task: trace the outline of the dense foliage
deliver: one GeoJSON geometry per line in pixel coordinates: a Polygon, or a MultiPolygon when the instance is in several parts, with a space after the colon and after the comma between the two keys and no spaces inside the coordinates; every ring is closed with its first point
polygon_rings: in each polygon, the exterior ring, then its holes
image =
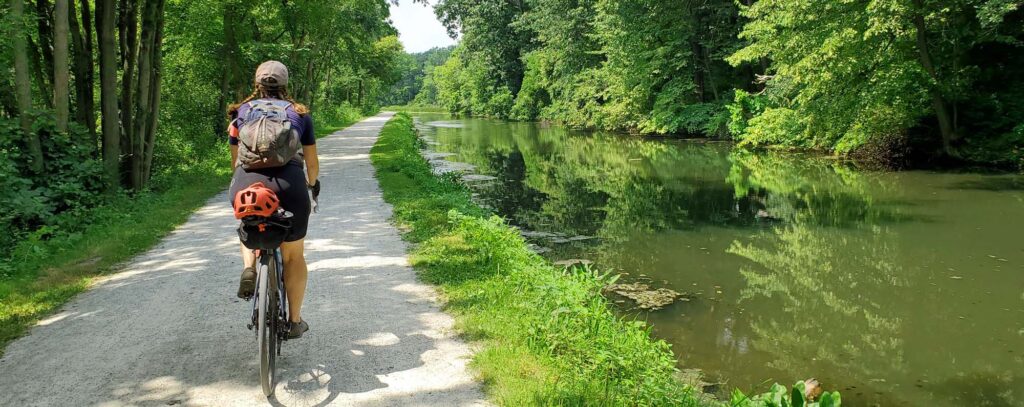
{"type": "Polygon", "coordinates": [[[122,187],[133,192],[168,188],[182,172],[214,168],[207,163],[225,164],[225,108],[251,94],[252,71],[265,59],[278,59],[290,66],[290,96],[310,106],[318,124],[351,120],[361,112],[373,111],[379,98],[400,77],[396,64],[404,54],[389,20],[389,3],[383,0],[238,2],[161,0],[69,1],[65,0],[26,2],[16,1],[3,4],[0,34],[26,42],[21,54],[15,41],[0,47],[0,134],[0,181],[9,193],[0,199],[0,227],[6,231],[0,239],[0,259],[32,232],[45,239],[70,222],[81,223],[86,211],[120,196],[122,187]],[[61,46],[71,57],[60,55],[61,46]]]}
{"type": "Polygon", "coordinates": [[[379,99],[381,106],[418,104],[416,97],[432,101],[424,104],[431,104],[436,96],[436,88],[433,83],[433,70],[448,59],[454,47],[435,48],[424,52],[408,54],[400,54],[396,62],[396,69],[401,73],[400,79],[392,86],[390,90],[382,95],[379,99]]]}
{"type": "Polygon", "coordinates": [[[548,0],[496,1],[441,0],[434,10],[453,33],[460,30],[463,40],[446,63],[432,71],[437,93],[417,99],[458,113],[525,120],[550,120],[581,127],[732,138],[750,146],[788,146],[881,156],[946,157],[999,165],[1019,165],[1024,145],[1024,13],[1021,0],[890,0],[874,2],[789,0],[698,0],[670,1],[606,0],[548,0]]]}
{"type": "Polygon", "coordinates": [[[399,78],[395,60],[404,54],[389,20],[389,2],[382,0],[287,0],[283,1],[141,0],[10,0],[0,5],[0,34],[9,39],[0,46],[0,205],[0,347],[87,286],[88,278],[153,245],[207,199],[225,187],[230,173],[226,143],[226,107],[251,94],[253,70],[265,59],[282,60],[290,69],[290,96],[311,108],[318,130],[340,125],[375,110],[378,99],[399,78]]]}

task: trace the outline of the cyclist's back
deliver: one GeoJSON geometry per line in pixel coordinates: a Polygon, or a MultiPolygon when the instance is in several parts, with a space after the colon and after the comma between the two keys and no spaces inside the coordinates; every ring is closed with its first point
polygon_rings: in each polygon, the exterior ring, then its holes
{"type": "MultiPolygon", "coordinates": [[[[286,282],[292,338],[300,336],[309,327],[301,318],[301,308],[307,282],[307,268],[304,256],[303,240],[306,234],[311,208],[308,189],[318,184],[319,164],[315,146],[316,142],[312,120],[306,107],[291,100],[287,93],[288,69],[278,61],[266,61],[257,70],[254,82],[255,90],[251,96],[228,111],[232,119],[229,130],[234,172],[228,198],[233,201],[238,191],[260,182],[276,194],[282,208],[292,214],[290,230],[280,248],[284,262],[284,277],[286,282]],[[293,130],[302,149],[289,159],[283,151],[289,154],[295,149],[276,149],[277,143],[265,143],[269,140],[281,140],[272,137],[284,134],[290,136],[293,130]],[[271,166],[253,165],[252,158],[266,157],[261,150],[256,156],[252,151],[240,151],[240,147],[257,149],[268,146],[273,150],[271,166]],[[289,128],[280,119],[280,109],[283,105],[289,128]],[[259,127],[255,121],[247,124],[247,120],[261,120],[259,127]]],[[[238,297],[249,298],[255,289],[256,277],[253,253],[242,246],[243,266],[238,293],[238,297]]]]}

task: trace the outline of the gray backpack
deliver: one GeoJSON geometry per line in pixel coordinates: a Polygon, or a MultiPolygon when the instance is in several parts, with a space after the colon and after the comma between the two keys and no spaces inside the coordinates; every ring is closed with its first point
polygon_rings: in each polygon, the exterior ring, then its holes
{"type": "Polygon", "coordinates": [[[243,169],[248,170],[278,167],[283,166],[296,156],[301,148],[297,131],[293,129],[287,115],[287,108],[292,104],[286,101],[263,99],[249,102],[249,109],[242,119],[242,125],[239,131],[238,139],[239,143],[238,160],[243,169]]]}

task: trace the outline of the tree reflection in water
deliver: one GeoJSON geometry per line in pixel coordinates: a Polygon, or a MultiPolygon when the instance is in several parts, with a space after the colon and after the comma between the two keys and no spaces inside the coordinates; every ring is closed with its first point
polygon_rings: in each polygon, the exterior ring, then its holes
{"type": "MultiPolygon", "coordinates": [[[[464,120],[462,128],[428,128],[440,151],[449,152],[499,180],[476,189],[479,199],[522,229],[599,237],[598,243],[541,243],[553,247],[552,258],[586,257],[597,261],[597,267],[641,274],[683,290],[702,292],[694,299],[645,316],[658,335],[672,342],[685,367],[703,367],[748,390],[766,379],[786,382],[815,376],[844,390],[843,398],[858,404],[896,405],[926,400],[933,405],[1005,405],[1024,396],[1024,351],[1012,352],[1024,319],[1011,313],[1024,307],[1015,297],[1024,284],[1019,273],[996,279],[955,280],[939,272],[975,267],[978,262],[955,236],[974,229],[938,229],[963,213],[938,210],[928,183],[942,181],[934,176],[862,172],[833,160],[806,155],[732,151],[726,145],[656,141],[610,134],[587,134],[529,123],[464,120]],[[995,301],[969,319],[959,320],[983,300],[995,301]]],[[[991,180],[968,176],[947,185],[988,185],[991,180]]],[[[1003,220],[984,218],[975,210],[975,224],[998,225],[1003,220]]],[[[1000,193],[974,187],[974,193],[1000,193]]],[[[1000,241],[985,242],[982,247],[998,246],[1000,241]]],[[[979,199],[979,209],[992,204],[979,199]]]]}

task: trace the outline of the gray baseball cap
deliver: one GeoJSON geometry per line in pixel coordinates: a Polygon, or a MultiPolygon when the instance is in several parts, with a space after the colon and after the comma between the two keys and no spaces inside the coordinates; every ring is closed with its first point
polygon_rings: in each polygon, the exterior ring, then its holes
{"type": "Polygon", "coordinates": [[[280,62],[271,60],[263,63],[257,68],[255,75],[255,81],[265,86],[272,87],[287,86],[288,82],[288,71],[286,66],[280,62]]]}

